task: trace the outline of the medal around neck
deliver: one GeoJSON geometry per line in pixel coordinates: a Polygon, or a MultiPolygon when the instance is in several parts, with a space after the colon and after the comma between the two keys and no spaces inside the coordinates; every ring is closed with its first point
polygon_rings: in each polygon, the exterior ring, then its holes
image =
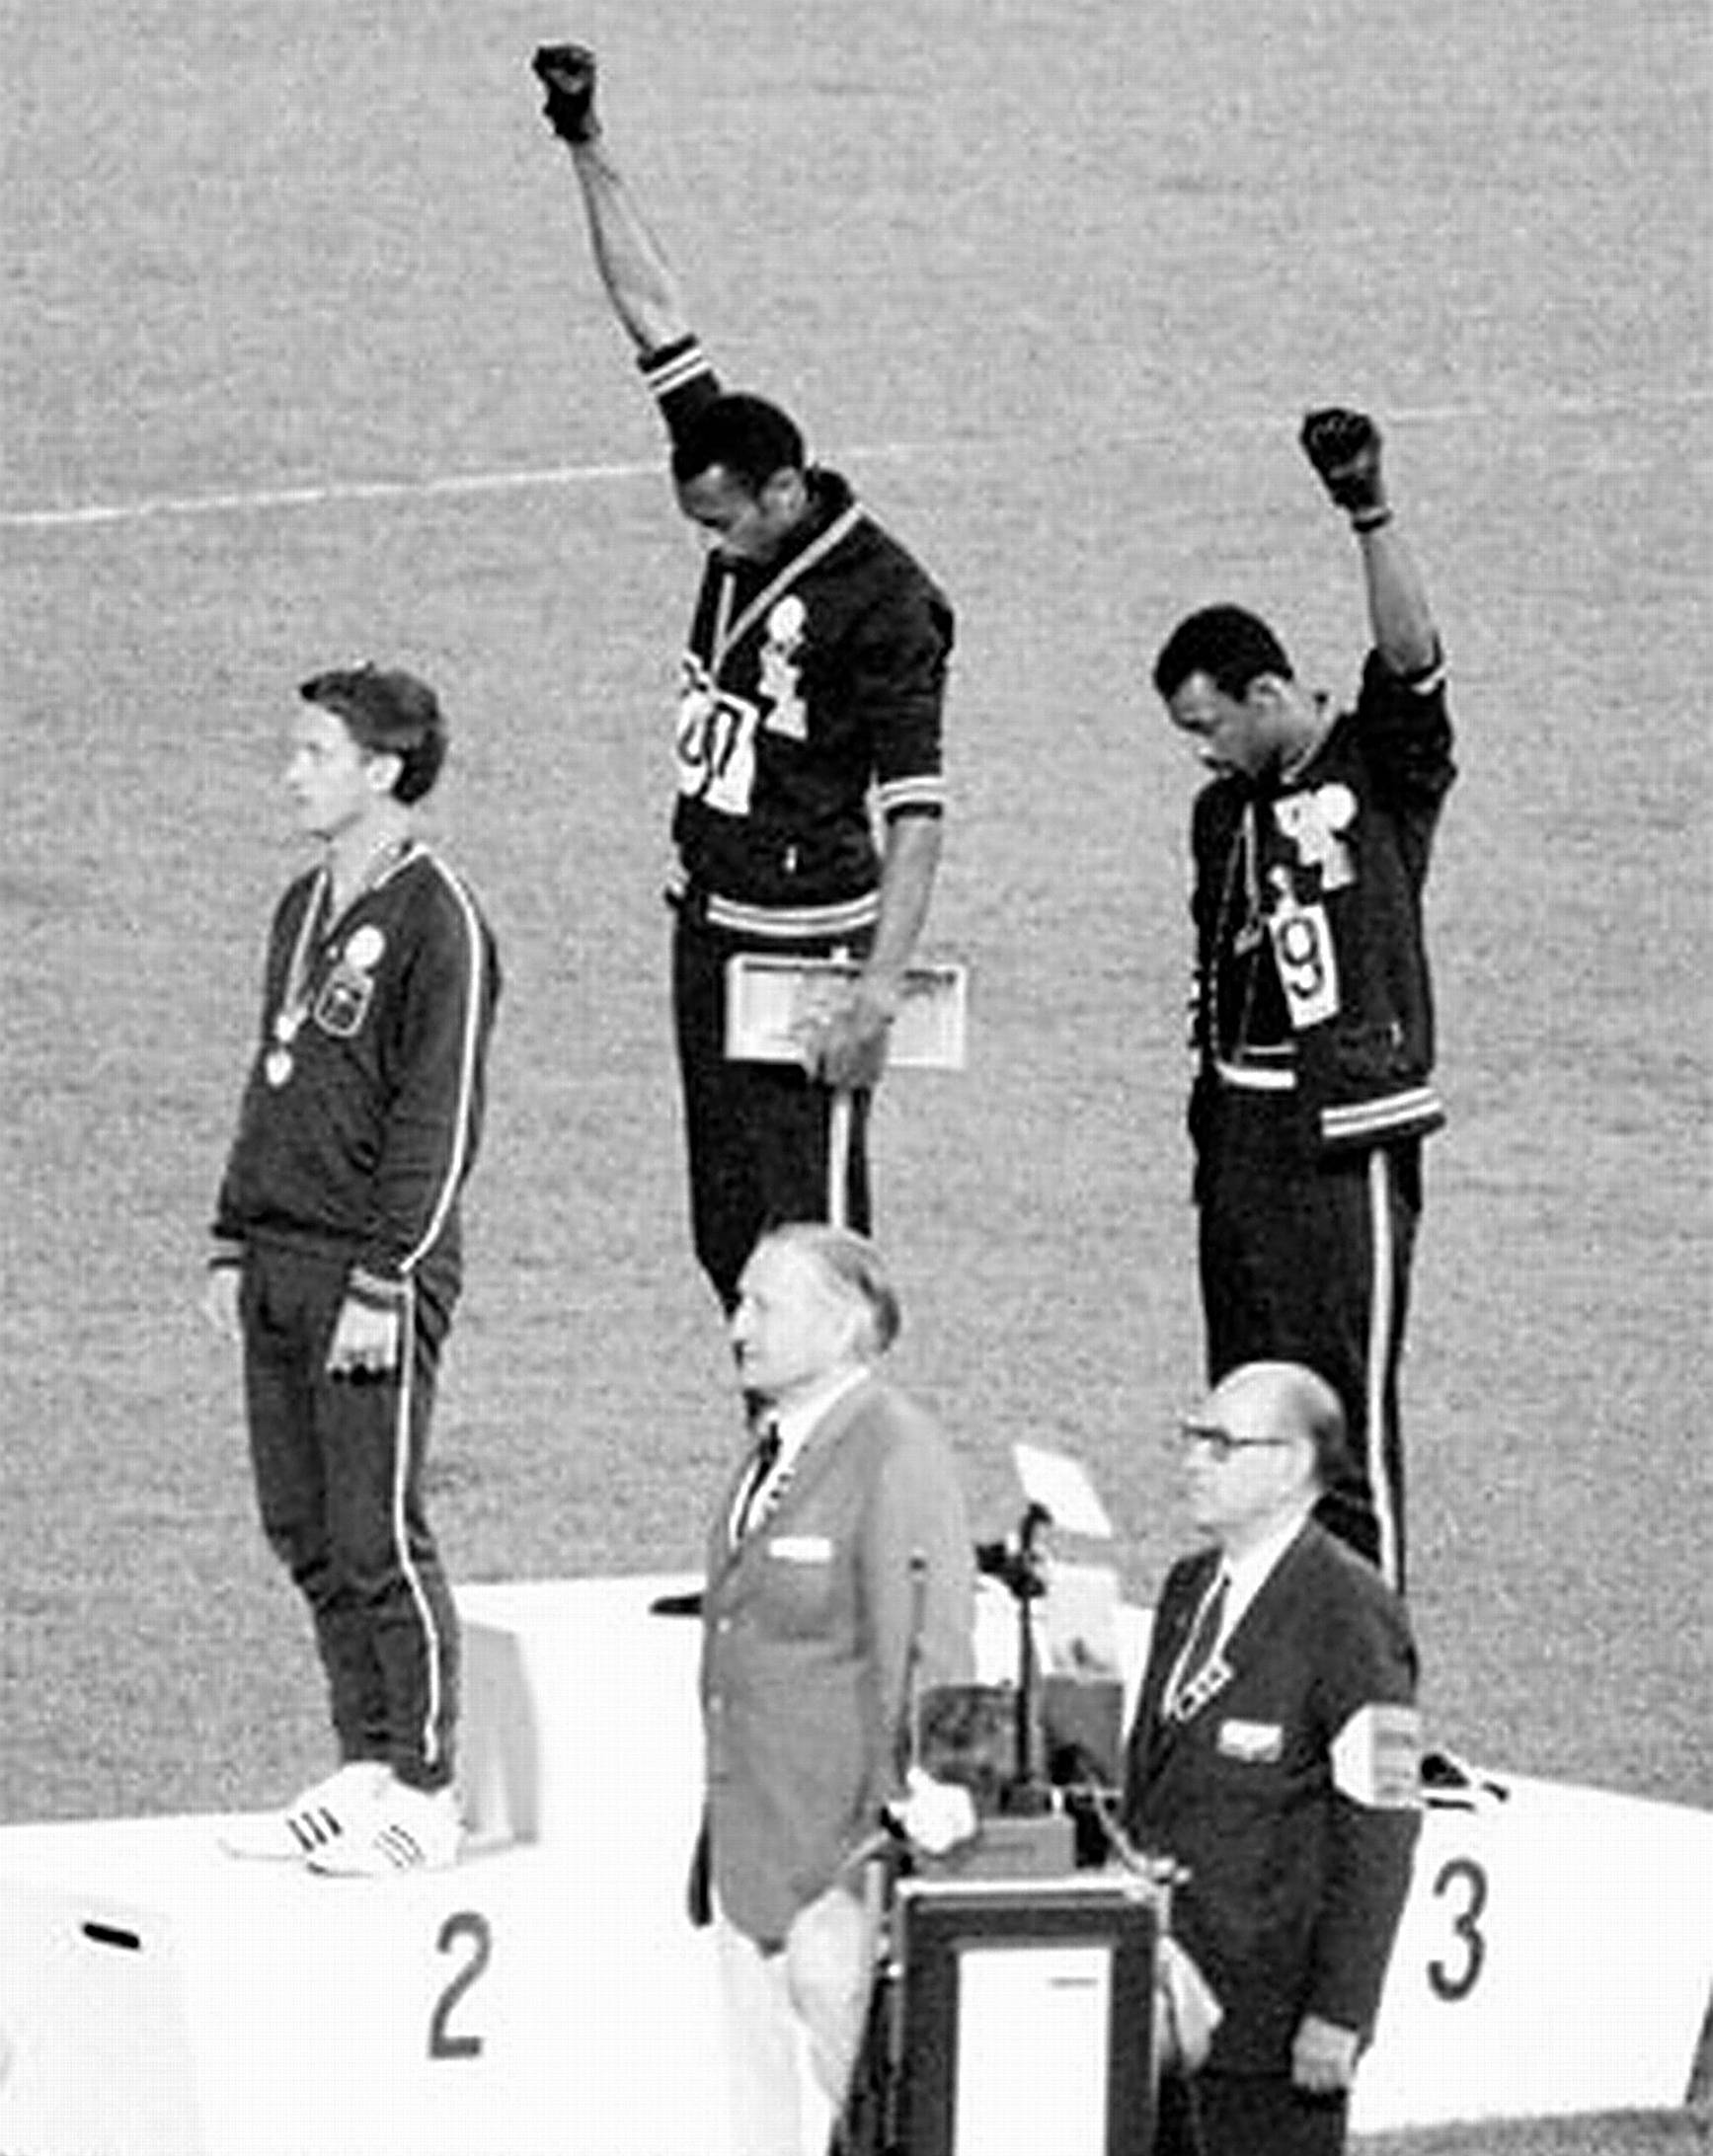
{"type": "Polygon", "coordinates": [[[291,1077],[296,1062],[290,1048],[302,1025],[306,1007],[299,998],[289,998],[274,1015],[272,1027],[273,1041],[264,1058],[264,1072],[269,1084],[275,1089],[282,1087],[291,1077]]]}

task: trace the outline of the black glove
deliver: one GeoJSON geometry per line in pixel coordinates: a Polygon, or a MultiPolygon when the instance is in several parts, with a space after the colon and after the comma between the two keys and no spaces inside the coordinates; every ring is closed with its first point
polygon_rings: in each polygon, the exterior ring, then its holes
{"type": "Polygon", "coordinates": [[[1299,437],[1303,449],[1335,503],[1361,524],[1382,521],[1388,511],[1380,467],[1381,434],[1375,423],[1364,414],[1337,407],[1308,412],[1303,421],[1299,437]]]}
{"type": "Polygon", "coordinates": [[[596,80],[595,54],[585,46],[571,43],[536,47],[531,68],[545,89],[544,115],[557,135],[570,146],[587,142],[600,132],[593,109],[596,80]]]}

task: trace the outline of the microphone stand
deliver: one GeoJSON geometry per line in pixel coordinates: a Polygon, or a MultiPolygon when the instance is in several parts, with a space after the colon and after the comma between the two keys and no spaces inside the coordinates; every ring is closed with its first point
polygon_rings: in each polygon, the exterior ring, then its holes
{"type": "Polygon", "coordinates": [[[1039,1533],[1052,1522],[1048,1508],[1033,1501],[1023,1513],[1015,1543],[990,1543],[976,1546],[977,1571],[1001,1580],[1016,1600],[1018,1615],[1018,1679],[1014,1741],[1014,1775],[1001,1800],[1003,1810],[1014,1815],[1036,1815],[1051,1810],[1051,1798],[1042,1762],[1038,1708],[1040,1674],[1032,1606],[1048,1591],[1039,1533]]]}

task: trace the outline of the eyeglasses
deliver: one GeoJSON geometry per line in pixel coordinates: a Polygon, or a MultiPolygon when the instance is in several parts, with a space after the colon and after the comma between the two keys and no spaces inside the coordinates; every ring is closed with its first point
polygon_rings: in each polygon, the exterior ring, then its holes
{"type": "Polygon", "coordinates": [[[1295,1440],[1289,1437],[1274,1435],[1245,1436],[1234,1433],[1222,1425],[1185,1418],[1180,1421],[1168,1438],[1168,1446],[1176,1452],[1186,1453],[1198,1447],[1204,1448],[1216,1464],[1225,1464],[1239,1451],[1289,1447],[1295,1440]]]}

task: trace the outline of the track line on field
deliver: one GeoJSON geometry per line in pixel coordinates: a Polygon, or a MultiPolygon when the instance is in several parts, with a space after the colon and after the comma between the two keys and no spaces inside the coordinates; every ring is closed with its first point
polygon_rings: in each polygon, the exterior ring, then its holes
{"type": "MultiPolygon", "coordinates": [[[[344,504],[540,491],[660,476],[662,459],[430,475],[412,478],[338,481],[199,496],[159,496],[139,500],[0,510],[0,528],[20,531],[91,528],[165,519],[258,514],[344,504]]],[[[1687,388],[1642,397],[1550,399],[1515,404],[1456,404],[1386,407],[1388,424],[1462,424],[1528,418],[1556,421],[1626,417],[1645,410],[1681,409],[1713,403],[1713,389],[1687,388]]],[[[958,435],[927,443],[905,442],[841,446],[832,460],[854,462],[938,457],[953,449],[990,453],[995,445],[984,437],[958,435]]],[[[1122,429],[1107,437],[1114,444],[1159,438],[1181,442],[1181,429],[1172,416],[1162,415],[1157,425],[1122,429]]],[[[1279,427],[1279,414],[1233,416],[1223,424],[1228,431],[1271,433],[1279,427]]],[[[1025,444],[1013,438],[1012,453],[1025,444]]]]}
{"type": "MultiPolygon", "coordinates": [[[[296,487],[200,496],[147,498],[134,501],[0,511],[0,529],[48,529],[85,528],[170,518],[265,513],[277,510],[400,500],[461,497],[566,488],[586,484],[660,477],[664,469],[664,456],[645,461],[515,469],[390,480],[332,481],[296,487]]],[[[930,453],[925,445],[896,443],[866,447],[853,446],[840,454],[863,461],[930,453]]]]}
{"type": "Polygon", "coordinates": [[[136,501],[0,512],[0,525],[16,529],[90,526],[172,517],[251,513],[342,503],[521,491],[636,477],[661,470],[659,461],[508,470],[389,480],[332,481],[313,485],[203,496],[146,498],[136,501]]]}

